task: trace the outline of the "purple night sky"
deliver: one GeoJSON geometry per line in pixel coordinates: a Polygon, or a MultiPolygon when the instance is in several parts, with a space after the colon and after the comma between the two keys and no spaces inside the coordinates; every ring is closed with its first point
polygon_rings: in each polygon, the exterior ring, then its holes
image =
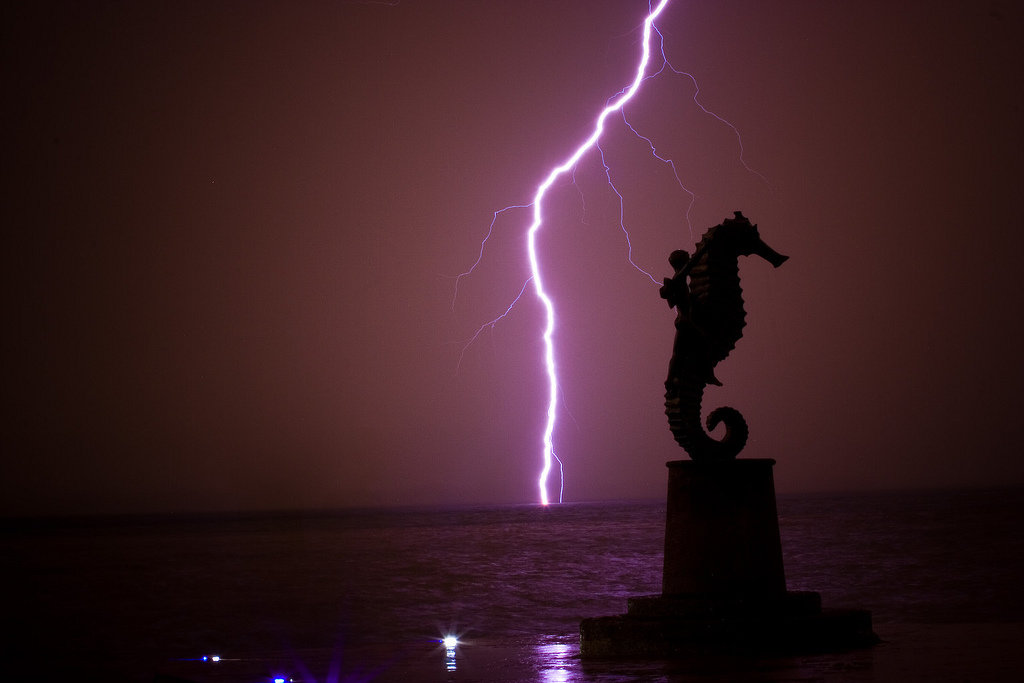
{"type": "MultiPolygon", "coordinates": [[[[471,266],[495,210],[529,202],[539,181],[588,134],[595,114],[634,74],[646,1],[339,2],[14,2],[3,11],[5,229],[1,515],[536,501],[546,389],[541,360],[542,309],[531,295],[463,352],[475,329],[503,312],[529,276],[523,239],[530,211],[503,213],[473,276],[463,279],[453,308],[454,276],[471,266]]],[[[739,209],[759,226],[764,240],[791,260],[777,270],[754,258],[740,260],[748,323],[744,337],[716,373],[725,387],[706,392],[705,409],[731,404],[746,416],[752,436],[741,457],[773,457],[779,491],[992,485],[1024,482],[1017,428],[1024,387],[1020,195],[1024,173],[1021,7],[1014,2],[673,1],[658,22],[672,65],[697,77],[702,103],[740,129],[747,161],[769,184],[742,168],[735,134],[694,105],[692,81],[667,73],[649,82],[626,110],[631,123],[671,159],[694,198],[691,235],[684,217],[690,197],[619,119],[611,118],[602,146],[625,203],[635,262],[659,278],[670,274],[666,257],[739,209]]],[[[546,282],[560,313],[556,339],[564,394],[555,442],[566,469],[565,500],[663,497],[667,460],[685,458],[668,430],[661,402],[675,319],[651,281],[627,265],[616,200],[593,152],[578,165],[576,181],[552,187],[539,243],[546,282]]]]}

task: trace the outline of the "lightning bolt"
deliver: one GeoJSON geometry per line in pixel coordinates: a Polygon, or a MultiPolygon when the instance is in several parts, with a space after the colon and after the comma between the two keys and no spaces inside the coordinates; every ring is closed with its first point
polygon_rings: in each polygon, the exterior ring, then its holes
{"type": "Polygon", "coordinates": [[[540,503],[545,506],[550,504],[547,482],[555,463],[559,464],[560,480],[558,502],[562,502],[564,479],[561,460],[556,456],[553,440],[560,392],[554,343],[556,316],[554,304],[546,290],[536,246],[537,235],[544,224],[543,203],[548,190],[560,176],[571,174],[575,184],[575,169],[581,158],[591,150],[597,148],[607,182],[619,200],[620,225],[627,243],[627,259],[630,265],[657,285],[662,283],[632,260],[632,246],[624,217],[624,199],[612,180],[611,171],[599,142],[609,116],[618,113],[629,132],[647,144],[653,157],[669,166],[679,186],[690,198],[685,218],[693,236],[689,213],[697,196],[684,185],[672,159],[659,155],[652,140],[638,132],[627,119],[624,108],[635,96],[644,82],[667,71],[689,78],[694,86],[693,102],[705,113],[732,129],[739,145],[739,160],[745,169],[767,183],[765,177],[745,163],[741,134],[733,124],[705,107],[698,99],[700,90],[695,76],[672,67],[664,52],[664,37],[653,24],[670,0],[660,0],[649,12],[644,20],[641,57],[633,80],[630,84],[608,99],[595,120],[589,136],[561,163],[553,168],[538,186],[530,203],[513,205],[495,211],[474,263],[465,271],[456,276],[452,305],[454,309],[460,280],[471,274],[480,263],[487,243],[493,234],[498,218],[507,212],[519,209],[532,209],[532,221],[526,233],[530,275],[505,311],[477,329],[463,347],[460,362],[466,350],[483,332],[507,317],[532,283],[534,293],[544,308],[545,324],[542,337],[544,346],[544,366],[548,382],[546,419],[542,439],[542,468],[537,481],[540,503]],[[657,34],[659,51],[662,61],[660,68],[652,74],[646,74],[651,59],[652,37],[657,34]]]}
{"type": "Polygon", "coordinates": [[[534,292],[544,307],[546,324],[543,332],[544,352],[544,363],[548,381],[548,398],[545,427],[542,438],[542,451],[543,465],[537,482],[541,505],[549,505],[547,480],[556,457],[553,445],[553,435],[556,422],[559,387],[553,339],[556,325],[554,304],[545,289],[536,247],[536,238],[543,224],[543,201],[548,190],[558,177],[572,170],[583,155],[596,145],[603,132],[606,119],[613,113],[621,110],[635,95],[643,81],[650,58],[650,41],[654,22],[668,4],[668,0],[660,0],[644,20],[641,58],[633,81],[621,94],[613,99],[599,114],[589,137],[559,165],[552,169],[546,178],[538,187],[533,199],[533,220],[527,232],[527,247],[534,292]]]}

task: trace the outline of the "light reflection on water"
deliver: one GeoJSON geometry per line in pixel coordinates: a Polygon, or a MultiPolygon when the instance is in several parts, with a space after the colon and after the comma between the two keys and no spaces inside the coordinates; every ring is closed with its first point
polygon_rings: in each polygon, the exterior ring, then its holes
{"type": "Polygon", "coordinates": [[[571,675],[571,668],[573,664],[572,655],[578,655],[578,648],[564,642],[547,640],[539,642],[534,648],[534,654],[539,664],[539,680],[545,683],[567,683],[574,679],[571,675]]]}

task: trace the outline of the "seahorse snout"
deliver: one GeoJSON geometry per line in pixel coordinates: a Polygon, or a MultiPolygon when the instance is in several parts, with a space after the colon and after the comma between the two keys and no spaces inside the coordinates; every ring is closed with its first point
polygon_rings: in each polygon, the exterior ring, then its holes
{"type": "Polygon", "coordinates": [[[789,257],[781,254],[777,252],[762,241],[758,239],[751,253],[758,255],[763,258],[776,268],[782,265],[789,257]]]}

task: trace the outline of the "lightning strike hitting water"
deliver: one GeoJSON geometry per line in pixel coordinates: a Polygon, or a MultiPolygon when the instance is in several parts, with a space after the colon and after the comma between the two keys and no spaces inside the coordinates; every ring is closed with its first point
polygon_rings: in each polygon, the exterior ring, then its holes
{"type": "Polygon", "coordinates": [[[545,310],[544,347],[544,365],[548,381],[548,396],[545,427],[542,437],[542,468],[537,483],[541,505],[550,504],[547,481],[554,463],[559,463],[560,481],[558,502],[562,502],[564,483],[561,461],[554,452],[553,438],[560,392],[554,346],[554,336],[556,321],[554,304],[544,288],[536,245],[536,237],[543,224],[543,201],[548,190],[558,177],[570,172],[575,183],[575,169],[581,158],[590,150],[597,148],[607,183],[619,200],[620,225],[626,241],[628,262],[656,285],[661,284],[653,275],[634,262],[629,232],[625,224],[625,200],[613,182],[610,167],[599,143],[608,117],[618,112],[629,132],[647,144],[653,157],[670,167],[677,184],[690,198],[686,213],[686,221],[693,238],[690,214],[696,195],[684,185],[672,159],[659,155],[652,140],[638,132],[628,120],[623,108],[635,96],[643,82],[668,71],[691,80],[695,89],[692,100],[701,111],[729,127],[735,134],[739,147],[739,160],[745,169],[767,183],[763,175],[750,167],[743,158],[742,140],[738,130],[728,121],[707,108],[698,100],[699,86],[691,74],[676,69],[670,64],[664,51],[664,38],[653,23],[667,5],[669,0],[660,0],[644,20],[641,58],[632,83],[608,99],[604,108],[597,116],[590,134],[561,164],[553,168],[537,189],[530,204],[511,205],[494,212],[487,233],[481,242],[478,256],[470,268],[456,277],[453,308],[461,279],[472,273],[482,260],[485,247],[492,235],[499,216],[513,209],[532,209],[533,218],[527,232],[527,248],[531,274],[505,311],[490,321],[480,326],[465,344],[461,354],[487,329],[491,329],[510,313],[532,281],[535,293],[545,310]],[[652,33],[657,35],[662,65],[653,74],[646,74],[651,55],[652,33]]]}
{"type": "Polygon", "coordinates": [[[536,236],[543,223],[543,199],[556,178],[572,169],[583,155],[596,145],[604,129],[604,122],[610,114],[620,110],[634,96],[643,80],[650,57],[650,41],[653,22],[666,6],[669,0],[661,0],[644,21],[641,59],[633,82],[620,96],[605,107],[598,116],[591,134],[562,164],[554,168],[539,186],[533,198],[533,220],[527,232],[527,246],[534,291],[545,310],[546,325],[543,333],[544,349],[544,362],[548,380],[548,398],[547,417],[542,439],[543,445],[543,466],[537,482],[542,506],[549,504],[547,480],[556,457],[553,446],[553,434],[556,421],[559,390],[553,339],[555,328],[555,310],[552,302],[544,288],[540,265],[536,249],[536,236]]]}

